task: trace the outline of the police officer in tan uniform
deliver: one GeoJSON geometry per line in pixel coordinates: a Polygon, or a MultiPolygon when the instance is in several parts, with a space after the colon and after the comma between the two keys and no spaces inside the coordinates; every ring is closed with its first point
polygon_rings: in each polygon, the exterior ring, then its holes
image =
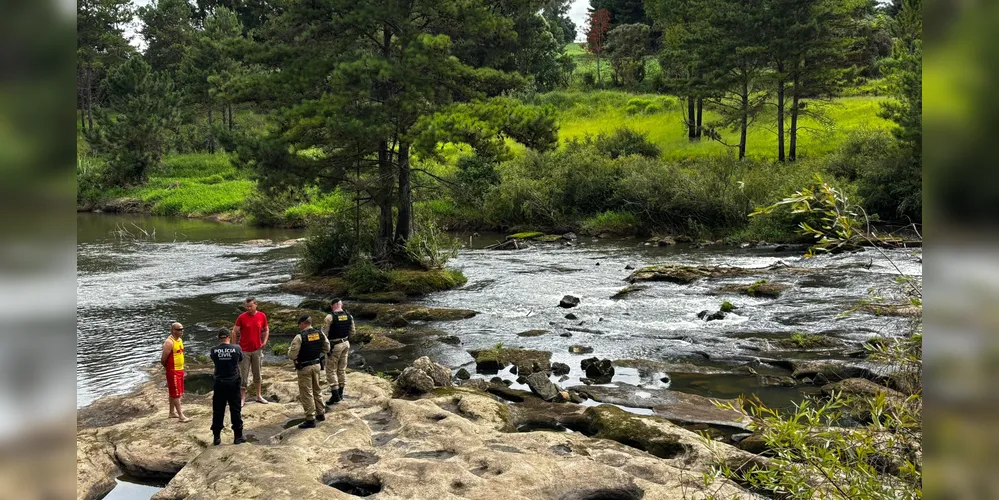
{"type": "Polygon", "coordinates": [[[300,333],[292,340],[287,355],[295,363],[301,400],[305,414],[306,421],[297,427],[304,429],[316,427],[316,420],[325,421],[325,409],[321,396],[320,374],[321,370],[321,358],[330,352],[330,343],[325,334],[312,328],[312,321],[310,315],[304,315],[299,318],[300,333]]]}
{"type": "Polygon", "coordinates": [[[334,297],[331,301],[331,313],[325,317],[323,329],[332,347],[332,351],[326,361],[326,369],[327,381],[330,385],[332,393],[330,399],[326,401],[325,405],[334,405],[343,399],[345,384],[345,372],[349,347],[348,337],[356,332],[353,318],[350,314],[342,309],[342,300],[334,297]]]}

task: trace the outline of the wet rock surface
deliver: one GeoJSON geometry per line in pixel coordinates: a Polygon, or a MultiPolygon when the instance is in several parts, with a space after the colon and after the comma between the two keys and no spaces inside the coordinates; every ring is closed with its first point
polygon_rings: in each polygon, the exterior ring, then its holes
{"type": "Polygon", "coordinates": [[[724,403],[731,401],[705,397],[673,390],[644,388],[616,382],[615,387],[593,385],[572,387],[570,390],[595,401],[635,408],[652,409],[654,414],[675,422],[707,424],[746,429],[750,421],[746,415],[740,412],[716,407],[715,400],[724,403]]]}
{"type": "MultiPolygon", "coordinates": [[[[264,366],[264,394],[287,402],[264,405],[249,403],[244,407],[245,432],[251,443],[230,446],[232,433],[224,430],[222,446],[211,446],[210,396],[185,397],[185,410],[194,421],[185,425],[167,418],[162,377],[144,385],[131,395],[101,400],[99,409],[153,407],[152,414],[136,413],[115,424],[81,411],[77,434],[78,499],[99,498],[114,485],[114,477],[126,469],[144,477],[171,478],[154,499],[262,498],[293,499],[377,495],[381,497],[494,499],[499,490],[507,497],[549,499],[574,498],[687,498],[680,490],[709,492],[685,477],[709,471],[715,455],[696,434],[656,418],[631,415],[608,405],[584,409],[578,405],[547,403],[527,392],[523,404],[508,405],[486,392],[464,387],[437,387],[418,400],[395,399],[390,381],[356,372],[348,373],[347,400],[330,409],[315,430],[286,425],[301,417],[294,374],[290,367],[264,366]]],[[[709,491],[727,497],[756,498],[732,482],[715,483],[709,491]]],[[[731,446],[716,444],[723,458],[749,460],[752,456],[731,446]]]]}

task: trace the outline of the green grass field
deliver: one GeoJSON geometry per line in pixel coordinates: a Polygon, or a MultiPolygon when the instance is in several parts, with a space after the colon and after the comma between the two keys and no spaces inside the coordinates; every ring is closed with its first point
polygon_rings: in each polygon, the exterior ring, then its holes
{"type": "MultiPolygon", "coordinates": [[[[559,113],[560,138],[561,142],[611,132],[624,126],[647,134],[650,140],[662,148],[665,159],[679,159],[710,155],[735,154],[735,150],[705,137],[698,142],[689,142],[684,121],[683,105],[676,97],[647,94],[633,94],[610,90],[585,92],[577,91],[552,92],[538,97],[539,102],[555,105],[559,113]]],[[[837,149],[851,131],[865,128],[880,129],[889,127],[890,123],[877,116],[883,98],[863,96],[836,99],[828,103],[813,103],[814,110],[822,119],[806,118],[802,120],[798,140],[798,154],[801,158],[825,155],[837,149]]],[[[777,158],[777,139],[775,118],[770,115],[760,117],[751,125],[747,138],[747,155],[754,158],[777,158]]],[[[738,144],[738,131],[724,130],[721,136],[730,144],[738,144]]],[[[709,124],[718,116],[706,106],[704,123],[709,124]]]]}

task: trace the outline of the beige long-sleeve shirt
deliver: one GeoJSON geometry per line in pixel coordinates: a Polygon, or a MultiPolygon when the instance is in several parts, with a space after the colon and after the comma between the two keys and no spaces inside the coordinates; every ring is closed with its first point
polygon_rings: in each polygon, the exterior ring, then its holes
{"type": "MultiPolygon", "coordinates": [[[[300,352],[302,344],[301,335],[299,334],[294,337],[288,349],[288,356],[291,361],[296,361],[300,352]]],[[[331,345],[325,333],[319,331],[323,345],[322,350],[323,354],[328,354],[331,349],[331,345]]]]}

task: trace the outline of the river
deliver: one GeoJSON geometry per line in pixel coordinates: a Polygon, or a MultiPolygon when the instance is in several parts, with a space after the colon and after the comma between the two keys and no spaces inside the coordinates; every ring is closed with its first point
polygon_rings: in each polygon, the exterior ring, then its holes
{"type": "MultiPolygon", "coordinates": [[[[783,352],[771,348],[768,339],[785,338],[797,332],[836,337],[853,346],[872,335],[897,332],[900,320],[861,314],[841,314],[868,296],[868,289],[888,287],[898,271],[876,251],[803,259],[800,250],[770,247],[747,249],[720,246],[698,249],[682,246],[660,248],[645,245],[642,241],[581,238],[575,247],[538,247],[517,251],[490,251],[481,248],[497,239],[498,235],[475,236],[448,266],[462,270],[469,282],[459,289],[434,294],[419,301],[427,305],[473,309],[481,313],[473,319],[427,325],[460,337],[462,346],[448,346],[435,341],[408,350],[410,355],[425,353],[452,367],[473,366],[466,349],[505,345],[552,351],[552,360],[564,362],[578,370],[580,356],[569,354],[569,345],[580,344],[594,348],[593,356],[614,359],[644,359],[714,365],[704,357],[772,356],[841,358],[848,349],[783,352]],[[629,265],[675,264],[765,267],[778,261],[815,270],[779,278],[793,287],[776,300],[714,293],[724,283],[751,283],[755,278],[704,280],[691,285],[650,283],[648,288],[616,300],[609,297],[626,285],[629,265]],[[696,318],[700,310],[716,311],[724,299],[737,305],[735,313],[722,320],[706,322],[696,318]],[[557,306],[566,293],[580,297],[580,305],[568,311],[557,306]],[[534,329],[550,330],[550,334],[520,338],[516,333],[534,329]],[[579,319],[565,320],[567,311],[579,319]]],[[[103,395],[124,393],[145,379],[144,368],[155,362],[171,321],[187,324],[186,350],[204,353],[216,340],[205,323],[221,319],[233,320],[245,295],[295,306],[302,298],[278,291],[277,285],[290,278],[297,260],[295,247],[251,241],[265,239],[279,242],[304,236],[301,231],[264,229],[198,220],[99,214],[78,214],[77,363],[77,406],[84,407],[103,395]]],[[[697,377],[675,377],[671,387],[718,397],[728,397],[756,389],[726,378],[709,384],[697,377]]],[[[902,272],[921,277],[922,265],[912,250],[894,250],[888,253],[902,272]]],[[[621,369],[625,382],[635,377],[634,370],[621,369]]],[[[771,393],[771,402],[787,397],[786,392],[771,393]]],[[[395,362],[405,364],[411,356],[400,356],[395,362]]]]}

